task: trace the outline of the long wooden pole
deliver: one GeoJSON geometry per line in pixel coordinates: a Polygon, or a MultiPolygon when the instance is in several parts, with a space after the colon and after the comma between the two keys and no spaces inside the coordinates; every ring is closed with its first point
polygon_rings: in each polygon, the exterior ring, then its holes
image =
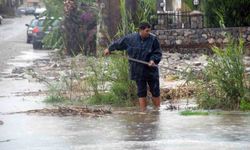
{"type": "MultiPolygon", "coordinates": [[[[149,62],[144,61],[129,57],[124,57],[131,61],[143,64],[148,65],[149,65],[149,62]]],[[[174,69],[164,66],[160,66],[169,70],[176,72],[184,73],[184,72],[174,69]]],[[[153,67],[160,67],[157,65],[153,65],[153,67]]]]}

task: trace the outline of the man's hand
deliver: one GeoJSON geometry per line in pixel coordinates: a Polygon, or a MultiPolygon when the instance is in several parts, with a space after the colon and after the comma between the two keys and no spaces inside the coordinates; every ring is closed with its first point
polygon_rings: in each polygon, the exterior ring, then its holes
{"type": "Polygon", "coordinates": [[[110,55],[110,52],[108,48],[104,50],[104,56],[106,56],[110,55]]]}
{"type": "Polygon", "coordinates": [[[148,66],[153,67],[157,67],[157,66],[153,60],[150,60],[148,64],[148,66]]]}

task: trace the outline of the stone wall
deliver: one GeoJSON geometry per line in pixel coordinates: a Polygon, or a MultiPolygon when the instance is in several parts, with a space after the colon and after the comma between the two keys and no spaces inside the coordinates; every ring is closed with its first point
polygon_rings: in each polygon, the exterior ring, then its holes
{"type": "Polygon", "coordinates": [[[210,53],[211,51],[211,46],[215,45],[217,46],[221,46],[225,45],[228,41],[228,39],[225,35],[225,33],[229,33],[234,37],[239,38],[237,37],[241,37],[244,39],[247,46],[249,49],[250,41],[250,27],[233,27],[231,28],[222,29],[220,28],[214,28],[192,29],[181,29],[161,30],[157,30],[153,31],[157,36],[163,49],[166,51],[174,52],[187,53],[210,53]]]}

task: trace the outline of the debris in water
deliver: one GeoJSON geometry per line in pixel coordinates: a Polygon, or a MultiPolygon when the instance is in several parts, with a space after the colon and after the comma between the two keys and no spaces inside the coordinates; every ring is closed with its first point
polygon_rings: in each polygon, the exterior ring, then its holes
{"type": "Polygon", "coordinates": [[[86,107],[74,106],[68,107],[64,107],[60,106],[57,108],[50,108],[38,109],[25,111],[9,113],[7,114],[14,114],[21,113],[34,114],[34,113],[46,115],[50,115],[55,116],[55,115],[60,116],[79,116],[94,117],[98,117],[102,116],[106,114],[110,114],[113,113],[109,110],[101,109],[93,109],[86,107]]]}
{"type": "Polygon", "coordinates": [[[10,142],[12,140],[8,139],[6,140],[0,141],[0,143],[5,142],[10,142]]]}

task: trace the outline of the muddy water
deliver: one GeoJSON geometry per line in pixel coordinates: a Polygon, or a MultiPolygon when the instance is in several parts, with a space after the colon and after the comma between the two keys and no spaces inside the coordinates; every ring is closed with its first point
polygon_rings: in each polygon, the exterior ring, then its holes
{"type": "Polygon", "coordinates": [[[125,150],[135,149],[152,150],[163,150],[168,149],[172,150],[195,149],[232,149],[232,150],[239,149],[246,150],[250,148],[250,130],[249,126],[250,120],[248,116],[240,115],[185,117],[181,116],[176,112],[167,112],[162,112],[158,115],[112,115],[99,118],[64,117],[39,116],[35,115],[2,115],[0,118],[6,122],[0,129],[0,140],[9,140],[9,142],[0,142],[0,148],[8,150],[11,149],[47,149],[51,150],[58,149],[64,150],[73,149],[95,150],[97,149],[114,150],[118,149],[125,150]]]}
{"type": "MultiPolygon", "coordinates": [[[[27,79],[2,78],[0,82],[0,119],[3,123],[0,127],[0,150],[12,150],[19,149],[24,150],[28,149],[55,150],[73,150],[77,149],[84,150],[95,150],[99,149],[104,150],[169,150],[181,150],[185,149],[189,150],[200,149],[208,150],[215,149],[227,150],[234,149],[245,150],[250,149],[250,113],[230,113],[226,115],[194,116],[181,116],[178,111],[166,111],[163,103],[160,113],[135,114],[130,112],[124,114],[116,113],[98,118],[70,117],[48,116],[44,116],[36,114],[7,114],[5,113],[50,107],[42,102],[44,96],[26,96],[20,95],[17,93],[43,90],[45,87],[37,82],[33,82],[27,79]]],[[[32,64],[32,56],[34,59],[46,57],[47,51],[28,51],[21,53],[24,54],[8,62],[14,65],[12,68],[21,64],[32,64]]],[[[6,75],[11,69],[5,71],[6,75]]]]}

